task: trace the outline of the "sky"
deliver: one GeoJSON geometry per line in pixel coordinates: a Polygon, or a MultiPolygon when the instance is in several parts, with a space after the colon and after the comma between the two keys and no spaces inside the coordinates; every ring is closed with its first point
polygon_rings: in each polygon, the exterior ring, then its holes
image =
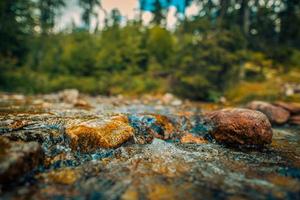
{"type": "MultiPolygon", "coordinates": [[[[138,0],[102,0],[102,5],[107,12],[109,12],[113,9],[117,8],[121,13],[123,17],[123,22],[125,22],[127,18],[128,20],[133,19],[138,15],[139,11],[139,5],[138,0]]],[[[61,14],[57,18],[57,25],[56,29],[61,30],[72,24],[73,21],[78,26],[82,25],[81,18],[81,14],[82,10],[77,6],[77,0],[68,0],[66,7],[61,10],[61,14]]],[[[167,16],[167,27],[171,29],[176,23],[176,19],[175,15],[176,11],[175,7],[170,7],[169,12],[167,16]]],[[[198,7],[194,4],[191,4],[186,10],[186,15],[191,16],[196,15],[198,11],[198,7]]],[[[148,24],[151,21],[152,17],[151,13],[149,11],[145,11],[142,16],[144,24],[148,24]]],[[[99,12],[99,17],[100,27],[101,29],[101,24],[103,25],[104,16],[100,9],[96,9],[96,12],[99,12]]],[[[91,25],[92,29],[96,24],[96,19],[92,19],[91,25]]]]}

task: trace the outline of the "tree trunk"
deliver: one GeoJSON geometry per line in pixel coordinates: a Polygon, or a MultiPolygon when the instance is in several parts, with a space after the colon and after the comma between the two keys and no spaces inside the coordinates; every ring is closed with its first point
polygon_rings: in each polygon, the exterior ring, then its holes
{"type": "Polygon", "coordinates": [[[250,0],[241,0],[241,6],[239,16],[239,20],[241,29],[245,36],[247,36],[249,32],[250,20],[250,10],[248,5],[249,1],[250,0]]]}

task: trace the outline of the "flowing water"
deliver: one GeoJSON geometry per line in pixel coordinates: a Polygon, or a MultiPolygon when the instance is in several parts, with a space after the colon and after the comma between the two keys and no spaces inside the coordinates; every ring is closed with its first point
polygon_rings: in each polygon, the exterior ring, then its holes
{"type": "Polygon", "coordinates": [[[8,96],[1,98],[0,109],[0,135],[7,137],[11,140],[36,141],[40,143],[45,154],[45,160],[42,164],[19,179],[1,186],[0,199],[150,199],[292,199],[300,199],[300,127],[287,125],[273,128],[273,135],[272,144],[261,148],[232,148],[214,142],[207,133],[210,127],[202,122],[201,115],[201,105],[183,104],[174,106],[153,102],[145,102],[141,100],[127,100],[116,98],[88,97],[89,107],[79,108],[47,96],[31,97],[15,97],[8,96]],[[70,142],[65,132],[66,127],[93,120],[104,121],[114,115],[122,113],[128,117],[130,126],[134,127],[135,133],[134,140],[129,141],[114,149],[99,148],[87,154],[70,148],[70,142]],[[163,129],[155,121],[154,114],[160,114],[167,117],[174,126],[176,131],[186,131],[205,138],[210,142],[199,144],[182,144],[175,136],[168,139],[156,137],[149,142],[142,143],[138,141],[139,137],[145,139],[150,129],[158,133],[163,129]],[[22,124],[16,127],[8,126],[15,122],[22,124]]]}

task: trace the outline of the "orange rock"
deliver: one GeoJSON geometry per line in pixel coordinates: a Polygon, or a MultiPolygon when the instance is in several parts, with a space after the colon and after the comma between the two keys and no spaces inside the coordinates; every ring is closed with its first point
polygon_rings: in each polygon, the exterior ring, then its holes
{"type": "Polygon", "coordinates": [[[63,152],[64,153],[61,153],[53,157],[46,157],[44,161],[44,165],[47,167],[54,163],[58,161],[65,160],[67,160],[67,154],[63,152]]]}
{"type": "Polygon", "coordinates": [[[166,140],[175,138],[179,134],[181,134],[179,129],[178,126],[179,124],[167,116],[158,114],[134,114],[129,116],[130,120],[130,124],[134,127],[136,131],[135,134],[135,138],[134,138],[136,143],[141,144],[149,143],[155,138],[166,140]]]}
{"type": "Polygon", "coordinates": [[[192,135],[194,134],[187,133],[181,138],[180,142],[181,140],[181,143],[191,143],[200,144],[204,144],[208,142],[203,138],[198,136],[196,136],[192,135]]]}
{"type": "Polygon", "coordinates": [[[123,194],[121,198],[123,200],[137,200],[139,199],[139,195],[137,190],[138,189],[132,186],[130,186],[123,194]]]}
{"type": "Polygon", "coordinates": [[[145,199],[154,200],[166,200],[185,199],[199,199],[195,194],[191,193],[192,184],[184,182],[176,186],[172,185],[173,184],[167,183],[163,184],[155,182],[150,183],[146,185],[147,193],[147,198],[145,199]]]}
{"type": "Polygon", "coordinates": [[[169,185],[156,184],[152,184],[148,186],[148,198],[149,200],[166,199],[175,199],[176,189],[173,187],[169,185]]]}
{"type": "Polygon", "coordinates": [[[92,123],[88,123],[70,127],[66,129],[66,132],[69,137],[71,141],[71,145],[72,149],[81,150],[79,151],[86,152],[93,151],[98,148],[115,148],[119,146],[130,139],[133,135],[134,131],[132,127],[127,123],[126,124],[126,119],[122,116],[117,116],[105,121],[102,121],[99,125],[99,123],[94,124],[92,123]]]}
{"type": "Polygon", "coordinates": [[[49,172],[49,173],[43,176],[46,180],[46,182],[52,182],[60,184],[70,185],[76,182],[79,177],[77,170],[66,168],[67,169],[63,169],[49,172]]]}
{"type": "Polygon", "coordinates": [[[19,129],[23,128],[23,127],[28,125],[30,123],[28,121],[22,120],[18,120],[14,121],[11,125],[10,123],[9,128],[13,129],[16,130],[14,129],[19,129]]]}
{"type": "Polygon", "coordinates": [[[168,117],[167,117],[163,115],[156,114],[152,114],[152,116],[154,116],[156,120],[155,124],[160,127],[162,127],[164,131],[163,136],[157,135],[156,133],[155,137],[162,139],[170,139],[175,131],[175,128],[173,124],[168,117]]]}
{"type": "Polygon", "coordinates": [[[267,179],[272,183],[276,185],[296,191],[300,189],[300,187],[299,182],[295,179],[290,177],[282,176],[281,176],[277,174],[271,174],[267,176],[267,179]]]}

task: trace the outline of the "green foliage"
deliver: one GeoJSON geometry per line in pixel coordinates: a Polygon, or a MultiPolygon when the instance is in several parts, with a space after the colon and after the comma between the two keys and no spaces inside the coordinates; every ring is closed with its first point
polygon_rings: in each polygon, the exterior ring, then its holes
{"type": "Polygon", "coordinates": [[[240,70],[240,61],[242,57],[240,53],[243,41],[242,37],[240,37],[238,32],[235,33],[227,31],[217,32],[208,32],[197,36],[191,35],[186,35],[180,42],[180,47],[177,53],[177,59],[173,67],[179,70],[174,70],[174,86],[173,91],[179,95],[195,99],[207,100],[214,100],[219,96],[238,79],[240,70]],[[239,40],[239,46],[234,44],[239,40]]]}
{"type": "Polygon", "coordinates": [[[242,82],[238,84],[237,84],[228,90],[226,91],[225,95],[230,102],[235,103],[246,103],[253,100],[273,101],[281,99],[282,95],[280,90],[278,90],[278,87],[280,87],[280,84],[271,79],[265,82],[242,82]]]}
{"type": "Polygon", "coordinates": [[[290,54],[289,63],[290,61],[289,66],[298,67],[296,68],[300,69],[300,50],[294,49],[293,50],[291,56],[290,54]]]}
{"type": "Polygon", "coordinates": [[[97,39],[91,36],[85,32],[76,33],[72,36],[64,36],[64,41],[61,41],[60,45],[61,51],[60,57],[61,61],[56,64],[63,69],[67,69],[68,74],[73,74],[76,76],[91,76],[96,67],[95,63],[95,59],[97,48],[95,41],[97,41],[97,39]]]}
{"type": "Polygon", "coordinates": [[[165,66],[169,61],[174,52],[174,43],[173,38],[170,32],[165,29],[158,26],[153,26],[155,27],[150,28],[148,32],[147,43],[147,48],[149,55],[153,56],[155,58],[158,63],[165,67],[167,66],[165,66]]]}
{"type": "Polygon", "coordinates": [[[28,49],[28,42],[29,36],[33,34],[35,21],[34,20],[33,11],[34,7],[34,3],[30,1],[18,0],[1,0],[0,3],[0,54],[4,57],[11,59],[17,59],[17,62],[22,62],[28,49]]]}

